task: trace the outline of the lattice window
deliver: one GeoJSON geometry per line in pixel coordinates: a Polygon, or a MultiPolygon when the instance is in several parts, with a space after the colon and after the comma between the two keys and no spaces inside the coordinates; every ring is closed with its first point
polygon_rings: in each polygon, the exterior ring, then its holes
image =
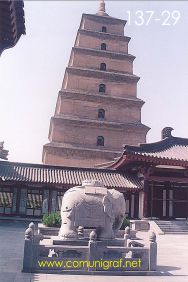
{"type": "Polygon", "coordinates": [[[27,215],[38,216],[40,216],[42,211],[43,193],[43,191],[39,189],[28,189],[27,196],[27,204],[26,209],[27,207],[27,215]]]}
{"type": "Polygon", "coordinates": [[[12,207],[13,199],[13,192],[8,189],[4,188],[0,188],[0,206],[3,207],[10,208],[12,207]]]}
{"type": "Polygon", "coordinates": [[[13,189],[6,187],[8,188],[0,188],[0,214],[12,214],[13,204],[13,189]]]}

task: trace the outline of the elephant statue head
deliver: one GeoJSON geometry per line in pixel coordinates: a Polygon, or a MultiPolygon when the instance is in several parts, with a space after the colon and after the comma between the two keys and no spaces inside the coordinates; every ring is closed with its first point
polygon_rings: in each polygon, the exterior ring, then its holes
{"type": "Polygon", "coordinates": [[[114,189],[110,189],[109,192],[111,193],[113,200],[113,214],[114,212],[113,228],[114,234],[117,234],[118,230],[120,229],[122,224],[125,217],[126,208],[124,195],[118,191],[114,189]]]}
{"type": "Polygon", "coordinates": [[[76,229],[79,226],[91,228],[94,228],[96,231],[98,239],[113,239],[116,233],[121,226],[125,213],[125,200],[123,194],[114,189],[109,189],[105,188],[101,182],[95,181],[84,181],[81,186],[74,187],[66,191],[62,200],[61,212],[62,222],[61,227],[59,232],[59,236],[65,240],[70,239],[77,239],[78,237],[76,229]]]}

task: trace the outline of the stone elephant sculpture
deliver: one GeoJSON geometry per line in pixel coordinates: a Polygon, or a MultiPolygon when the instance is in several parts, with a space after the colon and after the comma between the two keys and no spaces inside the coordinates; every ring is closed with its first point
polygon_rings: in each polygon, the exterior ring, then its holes
{"type": "Polygon", "coordinates": [[[64,240],[75,239],[78,237],[76,228],[79,226],[91,228],[96,228],[97,238],[100,239],[113,239],[116,233],[120,228],[122,224],[125,214],[125,200],[123,194],[114,189],[109,189],[105,188],[101,182],[95,181],[84,181],[81,186],[77,186],[70,189],[66,191],[62,200],[61,213],[62,222],[61,227],[59,232],[59,236],[64,240]]]}

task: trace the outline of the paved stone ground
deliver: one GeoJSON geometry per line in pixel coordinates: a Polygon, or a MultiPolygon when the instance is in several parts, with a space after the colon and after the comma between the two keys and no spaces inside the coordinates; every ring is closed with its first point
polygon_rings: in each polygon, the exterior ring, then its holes
{"type": "MultiPolygon", "coordinates": [[[[63,275],[41,274],[27,274],[21,272],[22,266],[23,253],[24,231],[28,224],[24,222],[15,222],[0,220],[0,282],[51,282],[75,282],[73,281],[81,282],[85,281],[94,282],[102,282],[106,281],[111,282],[159,282],[188,282],[188,235],[162,235],[157,237],[158,247],[158,271],[160,271],[160,276],[120,276],[78,275],[63,275]]],[[[141,237],[145,237],[147,233],[141,232],[137,235],[141,237]]]]}

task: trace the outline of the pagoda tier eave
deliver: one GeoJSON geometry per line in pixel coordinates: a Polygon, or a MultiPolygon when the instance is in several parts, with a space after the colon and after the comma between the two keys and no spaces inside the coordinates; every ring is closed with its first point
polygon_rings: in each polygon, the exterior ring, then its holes
{"type": "Polygon", "coordinates": [[[90,69],[86,68],[74,67],[67,67],[65,72],[77,75],[88,77],[92,77],[106,79],[106,78],[110,80],[111,81],[129,81],[138,82],[140,78],[141,77],[139,77],[135,75],[121,73],[111,72],[99,70],[90,69]]]}
{"type": "Polygon", "coordinates": [[[100,56],[109,58],[122,60],[123,59],[127,60],[127,59],[131,61],[132,62],[134,61],[136,57],[130,54],[126,53],[119,53],[114,51],[102,50],[99,49],[99,50],[88,48],[74,47],[73,46],[72,51],[77,52],[84,54],[86,54],[100,56]]]}
{"type": "Polygon", "coordinates": [[[130,130],[136,128],[138,133],[139,129],[142,131],[144,130],[147,132],[148,132],[150,128],[139,122],[129,122],[125,123],[111,122],[103,120],[94,120],[90,119],[76,118],[75,116],[65,115],[55,115],[55,116],[51,118],[51,122],[53,123],[53,122],[62,124],[62,122],[70,126],[71,124],[76,126],[79,127],[85,127],[86,125],[89,127],[106,128],[104,127],[111,128],[116,131],[124,129],[130,130]]]}
{"type": "Polygon", "coordinates": [[[103,147],[100,150],[99,148],[83,147],[80,145],[79,147],[76,143],[76,145],[72,144],[62,143],[55,142],[51,142],[44,145],[45,148],[49,148],[66,149],[64,150],[71,149],[69,150],[87,151],[100,152],[105,154],[106,152],[107,154],[110,153],[120,155],[122,154],[122,151],[116,151],[108,149],[107,149],[103,147]]]}
{"type": "Polygon", "coordinates": [[[128,42],[132,39],[131,38],[126,36],[109,33],[106,33],[98,31],[94,31],[83,29],[79,29],[77,35],[78,36],[80,34],[85,34],[93,37],[97,37],[104,40],[105,39],[109,39],[123,41],[130,43],[128,42]]]}
{"type": "Polygon", "coordinates": [[[63,96],[64,100],[65,99],[82,100],[85,101],[87,97],[87,101],[100,101],[102,100],[111,102],[116,103],[114,102],[121,103],[127,103],[127,105],[139,105],[141,106],[145,104],[146,103],[142,100],[138,98],[120,97],[106,95],[98,93],[93,93],[83,92],[72,90],[64,89],[60,91],[59,92],[59,96],[63,96]]]}
{"type": "Polygon", "coordinates": [[[126,20],[115,18],[108,15],[100,16],[102,15],[93,14],[89,14],[83,13],[82,15],[81,24],[82,22],[84,17],[87,18],[91,18],[91,19],[96,21],[97,22],[106,23],[104,22],[111,24],[115,23],[117,24],[121,24],[125,25],[127,22],[126,20]]]}

